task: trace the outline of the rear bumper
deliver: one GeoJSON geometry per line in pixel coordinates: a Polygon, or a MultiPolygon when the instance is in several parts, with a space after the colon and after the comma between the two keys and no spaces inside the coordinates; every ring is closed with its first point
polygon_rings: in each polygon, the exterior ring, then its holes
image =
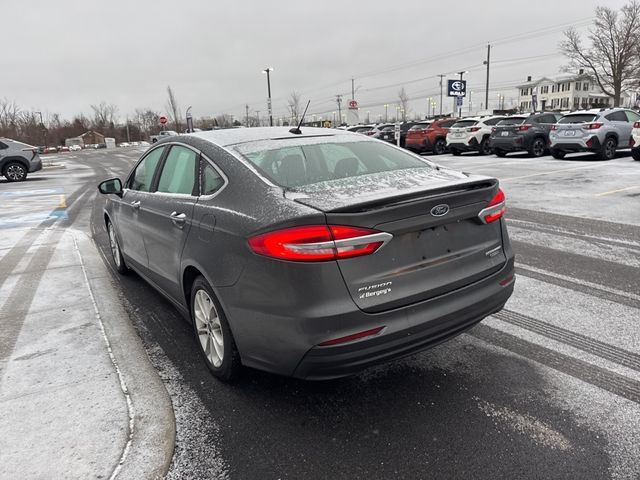
{"type": "Polygon", "coordinates": [[[419,139],[407,138],[405,142],[405,148],[415,152],[420,153],[430,150],[430,146],[427,138],[419,139]]]}
{"type": "Polygon", "coordinates": [[[415,353],[438,344],[461,333],[492,313],[501,309],[513,292],[513,282],[503,286],[499,282],[514,275],[514,256],[503,226],[503,243],[507,260],[499,271],[469,285],[436,297],[409,305],[378,313],[367,313],[359,309],[350,297],[339,271],[328,264],[322,267],[321,273],[305,279],[310,274],[288,275],[286,284],[270,281],[266,272],[264,277],[250,272],[256,267],[248,265],[238,283],[231,287],[219,288],[217,292],[228,318],[244,365],[278,374],[313,380],[331,379],[348,375],[370,366],[415,353]],[[386,328],[378,335],[347,344],[319,347],[320,343],[382,326],[386,328]],[[255,297],[265,294],[263,300],[255,297]]]}
{"type": "Polygon", "coordinates": [[[593,152],[601,150],[601,142],[597,136],[593,136],[586,139],[576,139],[570,142],[551,139],[550,144],[551,149],[559,150],[565,152],[593,152]]]}
{"type": "Polygon", "coordinates": [[[32,173],[40,170],[43,168],[42,161],[40,157],[36,155],[37,156],[30,161],[29,173],[32,173]]]}
{"type": "Polygon", "coordinates": [[[524,137],[520,136],[516,136],[508,138],[494,137],[490,137],[490,145],[492,149],[497,150],[501,150],[507,152],[511,152],[527,150],[529,147],[528,143],[531,142],[526,142],[524,137]]]}
{"type": "Polygon", "coordinates": [[[468,139],[455,139],[451,141],[447,141],[447,147],[450,149],[454,149],[460,151],[480,151],[480,145],[475,137],[472,137],[468,139]]]}

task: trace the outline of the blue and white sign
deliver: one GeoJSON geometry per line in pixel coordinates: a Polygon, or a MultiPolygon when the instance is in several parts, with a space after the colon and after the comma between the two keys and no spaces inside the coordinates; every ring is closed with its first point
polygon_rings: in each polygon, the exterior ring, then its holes
{"type": "Polygon", "coordinates": [[[466,80],[448,80],[448,97],[462,97],[466,96],[466,80]]]}

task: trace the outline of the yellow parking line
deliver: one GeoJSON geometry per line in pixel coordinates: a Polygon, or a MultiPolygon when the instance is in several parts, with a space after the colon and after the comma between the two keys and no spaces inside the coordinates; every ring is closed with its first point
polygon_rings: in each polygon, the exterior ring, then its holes
{"type": "Polygon", "coordinates": [[[630,186],[632,187],[628,187],[620,189],[613,190],[596,194],[594,195],[598,197],[607,195],[624,191],[640,188],[640,186],[630,186]]]}
{"type": "Polygon", "coordinates": [[[570,171],[584,169],[596,168],[601,167],[607,164],[598,164],[600,165],[595,165],[576,167],[561,169],[545,172],[515,177],[501,179],[501,182],[512,180],[515,180],[539,176],[548,175],[560,172],[570,171]]]}
{"type": "Polygon", "coordinates": [[[59,207],[57,208],[62,208],[66,209],[67,208],[66,203],[65,195],[61,194],[59,197],[60,199],[59,207]]]}

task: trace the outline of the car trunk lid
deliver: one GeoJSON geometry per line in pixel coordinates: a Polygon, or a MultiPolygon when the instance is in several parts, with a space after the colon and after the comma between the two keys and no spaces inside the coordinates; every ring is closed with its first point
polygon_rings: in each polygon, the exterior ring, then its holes
{"type": "Polygon", "coordinates": [[[338,264],[347,287],[355,303],[365,312],[374,313],[400,307],[428,299],[466,286],[498,271],[506,260],[502,245],[501,222],[483,223],[477,216],[498,192],[498,180],[485,177],[467,177],[439,169],[428,173],[407,170],[362,176],[375,178],[359,179],[369,187],[365,188],[345,184],[327,185],[324,191],[318,187],[286,193],[296,201],[324,211],[328,224],[369,228],[393,234],[393,239],[372,255],[338,260],[338,264]]]}

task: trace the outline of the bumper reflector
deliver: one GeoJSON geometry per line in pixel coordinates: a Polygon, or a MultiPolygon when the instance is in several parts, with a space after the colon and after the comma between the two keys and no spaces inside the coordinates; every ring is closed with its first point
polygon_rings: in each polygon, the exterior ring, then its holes
{"type": "Polygon", "coordinates": [[[317,345],[319,346],[331,346],[351,342],[367,337],[377,335],[386,327],[382,326],[376,328],[364,331],[343,337],[338,338],[326,341],[317,345]]]}

